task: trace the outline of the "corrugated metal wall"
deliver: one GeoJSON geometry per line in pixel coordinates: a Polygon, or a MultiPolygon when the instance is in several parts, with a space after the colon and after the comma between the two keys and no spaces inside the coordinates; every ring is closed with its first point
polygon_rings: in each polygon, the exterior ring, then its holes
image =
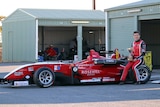
{"type": "Polygon", "coordinates": [[[3,39],[3,52],[2,59],[3,57],[3,62],[11,62],[28,61],[32,61],[34,62],[36,58],[35,53],[36,49],[35,42],[35,37],[36,28],[35,19],[31,17],[30,16],[23,13],[18,10],[7,19],[3,22],[3,33],[2,31],[3,39]]]}
{"type": "MultiPolygon", "coordinates": [[[[43,44],[45,49],[49,44],[52,44],[56,46],[54,47],[60,47],[60,51],[64,46],[66,50],[69,46],[69,44],[68,44],[71,40],[77,36],[77,26],[80,24],[75,24],[71,23],[72,19],[63,19],[63,20],[52,18],[54,19],[44,19],[38,18],[41,16],[35,16],[31,13],[24,10],[26,9],[18,9],[10,15],[7,19],[3,21],[3,61],[6,62],[17,62],[24,61],[35,62],[38,54],[37,53],[38,50],[36,46],[38,45],[39,50],[42,50],[42,32],[41,27],[45,27],[45,32],[44,44],[43,44]],[[39,44],[36,44],[36,37],[38,32],[38,40],[39,44]],[[59,27],[63,27],[66,29],[63,29],[57,30],[58,25],[59,27]],[[38,27],[39,25],[39,29],[37,33],[36,31],[37,31],[36,27],[38,27]],[[69,29],[70,27],[74,27],[74,29],[69,29]],[[38,24],[37,21],[35,21],[38,20],[38,24]],[[65,30],[68,29],[70,30],[65,30]]],[[[85,26],[104,27],[104,20],[103,20],[98,19],[97,21],[95,17],[95,20],[90,19],[88,24],[81,24],[82,26],[84,25],[85,26]]]]}
{"type": "Polygon", "coordinates": [[[3,21],[3,23],[16,21],[20,21],[29,20],[33,20],[34,18],[34,17],[28,14],[24,13],[19,9],[14,12],[3,21]]]}
{"type": "MultiPolygon", "coordinates": [[[[78,23],[74,24],[73,25],[72,20],[81,20],[79,19],[67,19],[61,20],[63,19],[60,20],[56,19],[58,20],[52,19],[39,19],[39,24],[38,22],[39,26],[54,26],[52,25],[57,26],[67,26],[65,27],[72,26],[78,26],[79,24],[78,23]]],[[[95,27],[104,27],[105,25],[105,20],[89,20],[89,24],[84,24],[86,23],[80,25],[83,25],[81,26],[95,27]]],[[[86,18],[85,20],[87,20],[86,18]]]]}
{"type": "Polygon", "coordinates": [[[110,22],[110,32],[111,46],[111,50],[116,49],[114,48],[118,48],[121,54],[128,55],[127,48],[129,48],[130,47],[133,40],[132,37],[133,32],[134,28],[134,18],[132,17],[126,17],[124,18],[119,18],[111,19],[110,22]]]}
{"type": "MultiPolygon", "coordinates": [[[[118,48],[119,48],[121,53],[129,53],[125,50],[131,45],[132,40],[133,40],[131,35],[134,30],[140,30],[142,33],[142,39],[144,39],[146,41],[147,45],[147,49],[148,51],[152,51],[153,57],[153,65],[160,65],[160,60],[156,57],[159,57],[160,51],[159,52],[160,40],[160,22],[156,22],[153,20],[157,19],[160,20],[160,5],[158,1],[157,0],[157,4],[150,4],[139,6],[139,7],[135,5],[135,7],[133,7],[129,4],[125,6],[121,6],[117,9],[116,7],[111,9],[106,9],[106,18],[108,30],[106,34],[109,34],[110,37],[109,40],[111,43],[111,49],[118,48]],[[136,12],[137,8],[139,11],[140,12],[136,12]],[[149,19],[151,21],[148,23],[149,19]]],[[[144,1],[141,2],[145,2],[145,0],[144,1]]]]}

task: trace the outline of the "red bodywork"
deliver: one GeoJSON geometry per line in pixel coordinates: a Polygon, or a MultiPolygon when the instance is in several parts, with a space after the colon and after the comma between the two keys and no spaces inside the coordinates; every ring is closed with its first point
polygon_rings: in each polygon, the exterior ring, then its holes
{"type": "Polygon", "coordinates": [[[78,80],[80,83],[91,82],[118,82],[120,81],[121,71],[122,71],[124,67],[117,63],[112,63],[117,60],[113,59],[106,59],[105,57],[99,56],[98,52],[92,51],[91,50],[90,55],[87,59],[77,62],[73,63],[75,62],[70,63],[69,61],[65,61],[49,62],[42,62],[31,64],[26,65],[22,66],[11,72],[3,78],[8,81],[18,81],[30,79],[33,79],[33,76],[35,72],[39,69],[44,67],[47,68],[51,69],[55,74],[56,78],[59,76],[56,74],[62,74],[61,78],[62,77],[68,77],[72,80],[73,78],[78,80]],[[102,63],[97,63],[99,60],[104,61],[108,61],[108,64],[102,63]],[[79,69],[75,72],[73,72],[73,68],[76,67],[79,69]]]}

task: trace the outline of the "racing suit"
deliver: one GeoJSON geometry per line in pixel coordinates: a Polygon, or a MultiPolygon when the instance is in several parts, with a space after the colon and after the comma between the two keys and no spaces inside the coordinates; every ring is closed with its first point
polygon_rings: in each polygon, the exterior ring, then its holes
{"type": "Polygon", "coordinates": [[[56,51],[52,48],[51,47],[46,50],[47,56],[54,57],[56,55],[56,51]]]}
{"type": "Polygon", "coordinates": [[[139,72],[137,68],[138,68],[138,66],[142,64],[143,63],[144,63],[143,57],[144,57],[146,50],[146,45],[144,41],[140,39],[141,40],[135,41],[133,42],[132,47],[133,51],[132,49],[131,55],[132,55],[134,60],[133,61],[129,61],[127,65],[125,67],[123,73],[121,77],[121,81],[123,81],[123,83],[126,79],[129,69],[132,68],[132,70],[133,70],[136,77],[137,82],[140,82],[139,72]]]}

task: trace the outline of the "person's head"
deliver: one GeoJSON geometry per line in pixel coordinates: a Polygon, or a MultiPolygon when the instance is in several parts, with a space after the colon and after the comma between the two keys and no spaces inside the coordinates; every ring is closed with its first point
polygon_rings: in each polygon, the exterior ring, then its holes
{"type": "Polygon", "coordinates": [[[136,41],[140,40],[140,32],[138,31],[134,31],[133,34],[134,41],[136,41]]]}
{"type": "Polygon", "coordinates": [[[115,54],[118,50],[119,51],[118,48],[114,49],[113,53],[114,52],[115,54]]]}
{"type": "Polygon", "coordinates": [[[52,43],[49,47],[53,48],[53,47],[52,43]]]}
{"type": "Polygon", "coordinates": [[[77,38],[74,38],[73,41],[76,42],[77,42],[77,38]]]}

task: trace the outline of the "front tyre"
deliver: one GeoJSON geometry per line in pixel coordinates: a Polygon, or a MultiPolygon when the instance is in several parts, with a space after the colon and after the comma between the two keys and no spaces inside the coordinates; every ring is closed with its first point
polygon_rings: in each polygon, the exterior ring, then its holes
{"type": "Polygon", "coordinates": [[[138,67],[139,75],[141,83],[143,84],[147,83],[150,79],[151,75],[151,72],[147,66],[143,65],[142,65],[138,67]]]}
{"type": "Polygon", "coordinates": [[[55,75],[53,71],[51,69],[47,68],[41,68],[37,70],[33,76],[34,83],[38,86],[42,88],[47,88],[51,86],[51,84],[52,86],[55,80],[55,75]]]}

